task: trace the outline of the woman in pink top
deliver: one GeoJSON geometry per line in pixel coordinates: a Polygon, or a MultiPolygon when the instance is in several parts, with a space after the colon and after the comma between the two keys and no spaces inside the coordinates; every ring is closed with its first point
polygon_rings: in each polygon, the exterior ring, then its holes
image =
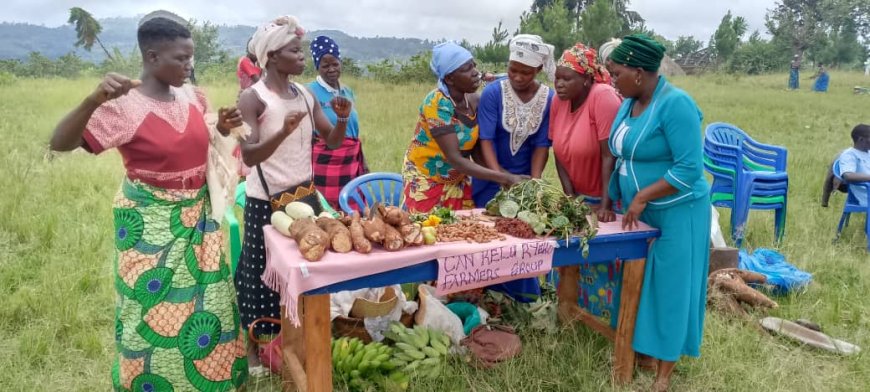
{"type": "MultiPolygon", "coordinates": [[[[565,193],[571,196],[584,198],[586,202],[596,207],[599,220],[604,222],[615,221],[615,216],[607,190],[608,181],[614,166],[614,158],[609,150],[608,141],[612,123],[622,100],[610,84],[610,76],[604,67],[597,62],[595,50],[578,44],[564,52],[557,65],[555,85],[556,95],[551,103],[550,120],[550,138],[552,139],[557,171],[565,193]]],[[[588,312],[609,321],[610,326],[616,327],[615,297],[608,293],[615,292],[615,281],[609,277],[610,271],[600,272],[597,265],[585,264],[581,266],[563,267],[559,269],[560,282],[579,281],[579,304],[588,312]]]]}
{"type": "MultiPolygon", "coordinates": [[[[330,103],[338,117],[334,127],[313,96],[300,84],[291,81],[291,77],[301,75],[305,66],[305,49],[302,45],[303,30],[294,16],[283,16],[260,27],[252,38],[251,47],[265,72],[263,78],[241,93],[239,106],[244,122],[251,127],[251,133],[241,145],[243,161],[252,169],[246,180],[245,238],[235,279],[242,325],[246,329],[256,320],[263,317],[280,318],[279,295],[264,285],[261,276],[265,267],[265,248],[262,226],[269,224],[272,210],[269,196],[286,190],[297,196],[297,201],[310,203],[315,212],[321,209],[312,180],[312,141],[315,129],[331,149],[343,144],[351,108],[351,102],[343,97],[336,97],[330,103]]],[[[261,373],[254,343],[249,345],[249,362],[253,364],[252,374],[261,373]]],[[[255,326],[255,334],[276,334],[278,326],[260,323],[255,326]]]]}
{"type": "Polygon", "coordinates": [[[596,61],[596,50],[578,44],[564,52],[558,63],[556,73],[555,88],[557,95],[551,103],[550,122],[550,137],[553,142],[557,171],[565,193],[570,196],[583,197],[588,203],[596,205],[599,221],[610,222],[615,218],[604,180],[609,179],[614,165],[614,159],[608,147],[608,140],[612,123],[621,102],[620,98],[610,83],[610,76],[605,68],[596,61]]]}

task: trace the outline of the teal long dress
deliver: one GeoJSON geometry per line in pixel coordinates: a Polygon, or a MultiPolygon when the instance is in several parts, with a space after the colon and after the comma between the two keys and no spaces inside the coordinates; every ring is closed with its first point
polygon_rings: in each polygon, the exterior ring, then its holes
{"type": "Polygon", "coordinates": [[[609,143],[617,163],[609,184],[611,199],[621,201],[626,210],[639,191],[663,178],[676,189],[677,193],[649,202],[639,220],[661,230],[661,236],[651,246],[646,265],[634,336],[633,347],[635,351],[666,361],[676,361],[683,355],[698,357],[703,333],[706,297],[706,279],[708,271],[711,210],[709,199],[709,187],[703,175],[701,128],[702,115],[697,106],[689,96],[660,77],[656,91],[649,106],[638,117],[631,117],[631,109],[636,100],[627,98],[623,103],[614,122],[609,143]]]}

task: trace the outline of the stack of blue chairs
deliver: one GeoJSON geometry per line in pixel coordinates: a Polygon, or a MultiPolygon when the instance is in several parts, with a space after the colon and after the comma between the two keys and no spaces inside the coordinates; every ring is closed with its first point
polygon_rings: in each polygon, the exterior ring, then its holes
{"type": "Polygon", "coordinates": [[[737,247],[741,246],[750,209],[767,210],[775,210],[774,230],[776,242],[781,241],[785,230],[788,193],[788,176],[786,170],[787,150],[782,147],[763,144],[754,140],[736,126],[724,123],[713,123],[706,127],[704,145],[704,168],[714,177],[711,189],[711,201],[714,206],[731,208],[731,235],[737,247]]]}
{"type": "Polygon", "coordinates": [[[847,198],[844,204],[844,208],[837,229],[835,240],[838,240],[842,231],[848,225],[851,213],[865,213],[865,232],[867,236],[867,250],[870,251],[870,183],[866,182],[860,183],[848,183],[843,180],[840,168],[839,160],[834,162],[833,170],[833,174],[839,179],[848,185],[848,193],[847,198]],[[859,187],[865,188],[866,200],[860,201],[854,192],[859,187]]]}

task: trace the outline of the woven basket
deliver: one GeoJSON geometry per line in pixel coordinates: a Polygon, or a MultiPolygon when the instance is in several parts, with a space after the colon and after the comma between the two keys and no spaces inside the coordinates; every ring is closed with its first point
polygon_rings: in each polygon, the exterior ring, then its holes
{"type": "MultiPolygon", "coordinates": [[[[392,311],[396,305],[398,300],[396,293],[392,287],[387,287],[379,302],[370,301],[362,298],[357,298],[352,306],[349,317],[339,316],[333,320],[333,336],[340,337],[346,336],[359,338],[366,343],[372,342],[371,338],[365,329],[364,318],[378,317],[386,315],[392,311]]],[[[413,326],[414,315],[403,313],[400,319],[401,323],[408,327],[413,326]]]]}
{"type": "Polygon", "coordinates": [[[389,314],[394,308],[398,299],[394,289],[391,287],[386,287],[382,296],[377,302],[361,298],[355,299],[349,314],[351,318],[363,318],[380,317],[389,314]]]}

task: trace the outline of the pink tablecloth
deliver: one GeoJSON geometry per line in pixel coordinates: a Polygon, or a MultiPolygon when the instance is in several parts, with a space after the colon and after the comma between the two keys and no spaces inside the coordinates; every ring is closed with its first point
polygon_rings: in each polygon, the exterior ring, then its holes
{"type": "MultiPolygon", "coordinates": [[[[291,322],[298,326],[300,322],[298,311],[298,298],[302,293],[337,283],[430,261],[439,258],[480,252],[510,244],[520,244],[526,242],[537,242],[541,239],[526,240],[510,237],[506,240],[480,244],[463,242],[441,243],[430,246],[411,247],[398,252],[388,252],[376,246],[370,254],[349,253],[343,254],[328,252],[321,261],[309,262],[301,257],[296,242],[279,233],[272,227],[267,225],[263,228],[266,251],[266,266],[262,278],[265,284],[281,295],[281,303],[286,307],[286,313],[291,322]]],[[[621,228],[621,216],[614,222],[599,224],[598,236],[629,232],[621,228]]],[[[642,223],[640,228],[630,231],[648,231],[652,228],[642,223]]]]}

